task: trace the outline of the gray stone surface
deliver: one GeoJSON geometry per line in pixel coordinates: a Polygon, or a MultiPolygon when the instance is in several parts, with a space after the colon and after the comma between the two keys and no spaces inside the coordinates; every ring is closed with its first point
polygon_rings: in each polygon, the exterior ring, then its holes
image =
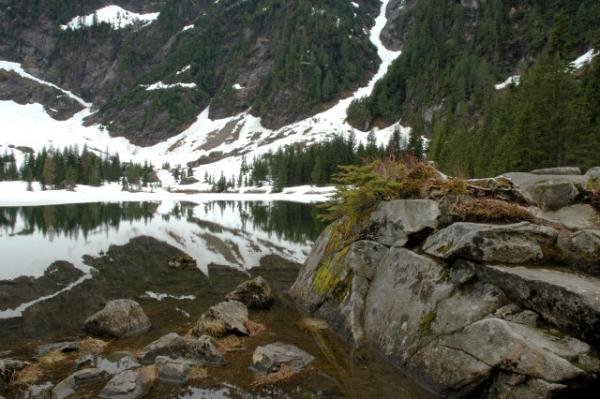
{"type": "Polygon", "coordinates": [[[557,326],[566,330],[590,343],[600,344],[600,279],[588,276],[581,276],[567,271],[538,268],[495,266],[476,265],[476,270],[481,277],[501,288],[510,298],[527,308],[533,309],[545,319],[557,326]]]}
{"type": "Polygon", "coordinates": [[[539,175],[581,175],[582,173],[580,167],[555,167],[551,168],[537,169],[531,171],[531,173],[539,175]]]}
{"type": "Polygon", "coordinates": [[[446,228],[439,231],[432,235],[425,241],[423,249],[427,254],[444,259],[464,258],[476,261],[494,262],[516,264],[541,262],[544,257],[544,249],[554,247],[558,234],[554,229],[525,222],[507,225],[499,225],[468,223],[453,223],[446,228]]]}
{"type": "Polygon", "coordinates": [[[141,307],[137,302],[127,299],[109,301],[103,309],[86,320],[84,327],[86,331],[94,335],[118,338],[133,337],[143,334],[150,329],[151,323],[141,307]]]}
{"type": "Polygon", "coordinates": [[[88,368],[77,371],[68,377],[57,384],[52,390],[52,395],[54,399],[62,399],[70,397],[72,395],[76,394],[77,389],[87,384],[92,384],[103,380],[108,374],[103,370],[99,368],[88,368]]]}
{"type": "Polygon", "coordinates": [[[250,335],[246,325],[248,318],[248,308],[243,303],[236,301],[225,301],[211,307],[207,312],[202,315],[193,328],[193,334],[197,336],[206,335],[210,335],[218,337],[230,334],[250,335]]]}
{"type": "Polygon", "coordinates": [[[173,358],[183,358],[194,361],[218,365],[224,363],[223,357],[212,338],[208,336],[202,336],[198,338],[186,337],[182,337],[175,333],[170,333],[149,344],[139,353],[138,358],[142,364],[150,364],[154,362],[157,357],[162,356],[173,358]]]}
{"type": "Polygon", "coordinates": [[[252,359],[252,368],[257,371],[268,373],[277,372],[283,365],[287,366],[293,371],[299,371],[315,360],[314,357],[308,353],[292,345],[286,344],[279,342],[264,346],[260,346],[255,349],[252,359]]]}
{"type": "Polygon", "coordinates": [[[575,233],[571,240],[573,247],[582,258],[588,261],[595,262],[600,261],[600,229],[587,229],[575,233]]]}
{"type": "Polygon", "coordinates": [[[30,363],[22,361],[11,359],[0,359],[0,394],[6,391],[14,373],[26,367],[30,363]]]}
{"type": "Polygon", "coordinates": [[[564,225],[566,228],[574,230],[587,229],[592,229],[600,226],[600,214],[591,206],[587,204],[576,204],[567,206],[554,211],[541,209],[536,207],[531,207],[528,209],[534,216],[547,221],[564,225]]]}
{"type": "Polygon", "coordinates": [[[250,309],[265,309],[270,308],[274,301],[272,290],[268,282],[260,276],[256,277],[256,278],[243,282],[233,291],[229,293],[226,297],[227,300],[236,301],[243,303],[250,309]]]}
{"type": "Polygon", "coordinates": [[[502,175],[512,180],[523,196],[530,204],[549,209],[557,209],[574,203],[576,199],[585,186],[587,179],[585,176],[577,175],[539,175],[531,173],[519,173],[509,173],[502,175]]]}
{"type": "Polygon", "coordinates": [[[107,399],[136,399],[144,397],[148,392],[154,383],[157,377],[157,370],[152,366],[150,367],[143,368],[136,370],[126,370],[114,376],[101,391],[98,398],[107,399]]]}
{"type": "Polygon", "coordinates": [[[79,341],[71,341],[69,342],[64,342],[47,344],[41,345],[36,348],[36,356],[40,357],[48,353],[56,351],[66,353],[75,352],[79,351],[79,341]]]}
{"type": "Polygon", "coordinates": [[[411,235],[421,232],[427,229],[435,229],[438,225],[438,220],[441,214],[437,201],[422,199],[406,199],[381,202],[372,214],[369,222],[376,230],[375,234],[379,243],[389,246],[402,246],[407,243],[411,235]]]}
{"type": "Polygon", "coordinates": [[[173,359],[169,357],[160,356],[156,358],[156,363],[158,374],[158,379],[159,381],[171,384],[183,384],[187,382],[188,374],[194,364],[188,360],[182,359],[173,359]]]}

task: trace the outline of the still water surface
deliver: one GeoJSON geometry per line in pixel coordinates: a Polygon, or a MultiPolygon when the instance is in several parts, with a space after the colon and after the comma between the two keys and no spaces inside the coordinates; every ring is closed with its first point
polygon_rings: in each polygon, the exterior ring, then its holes
{"type": "MultiPolygon", "coordinates": [[[[133,352],[168,332],[186,333],[198,317],[211,306],[223,300],[224,295],[250,276],[261,275],[271,283],[277,296],[276,304],[271,311],[251,312],[251,319],[267,326],[267,333],[245,339],[241,348],[226,356],[227,366],[208,370],[209,378],[196,386],[174,387],[157,384],[150,393],[150,398],[309,398],[316,397],[349,398],[423,398],[429,396],[399,372],[369,353],[356,354],[331,331],[307,331],[296,327],[302,316],[287,299],[285,292],[293,282],[314,241],[324,226],[316,220],[314,206],[285,202],[214,201],[200,204],[182,202],[93,204],[0,208],[0,351],[12,350],[14,356],[28,358],[39,344],[84,337],[81,327],[85,319],[103,306],[106,301],[118,298],[133,298],[140,303],[152,321],[153,329],[141,338],[112,341],[106,355],[95,360],[97,366],[113,373],[122,351],[133,352]],[[255,376],[248,368],[254,347],[279,341],[297,345],[315,356],[315,371],[281,385],[255,388],[255,376]],[[169,261],[185,253],[195,259],[198,267],[176,270],[169,266],[169,261]]],[[[54,370],[40,384],[10,392],[7,398],[27,398],[33,392],[43,392],[72,371],[68,367],[54,370]]],[[[100,387],[93,387],[84,397],[93,397],[100,387]]]]}

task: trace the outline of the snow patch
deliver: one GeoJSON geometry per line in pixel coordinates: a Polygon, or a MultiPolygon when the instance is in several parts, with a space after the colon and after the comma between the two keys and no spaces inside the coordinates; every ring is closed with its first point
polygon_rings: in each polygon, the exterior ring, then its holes
{"type": "Polygon", "coordinates": [[[111,5],[97,10],[93,13],[85,16],[77,16],[65,25],[61,25],[62,30],[74,29],[72,30],[82,29],[102,23],[109,23],[113,29],[122,29],[138,23],[142,24],[142,26],[146,26],[152,23],[158,18],[160,13],[154,13],[140,14],[126,10],[116,5],[111,5]]]}
{"type": "Polygon", "coordinates": [[[578,70],[591,63],[595,57],[599,54],[600,54],[600,51],[596,52],[593,48],[578,58],[574,61],[570,63],[570,66],[576,70],[578,70]]]}
{"type": "Polygon", "coordinates": [[[503,82],[495,85],[495,89],[498,90],[502,90],[508,87],[513,85],[518,86],[520,83],[520,79],[521,79],[520,75],[513,75],[515,76],[511,76],[508,78],[503,82]]]}
{"type": "Polygon", "coordinates": [[[162,82],[158,82],[150,85],[142,85],[146,90],[147,91],[162,90],[174,88],[186,88],[193,89],[197,87],[198,86],[194,83],[177,83],[167,84],[162,82]]]}

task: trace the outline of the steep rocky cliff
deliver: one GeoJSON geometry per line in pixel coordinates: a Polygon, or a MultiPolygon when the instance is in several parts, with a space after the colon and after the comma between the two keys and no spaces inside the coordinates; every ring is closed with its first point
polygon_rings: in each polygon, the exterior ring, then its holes
{"type": "Polygon", "coordinates": [[[477,207],[466,206],[460,197],[438,197],[382,201],[362,223],[350,225],[346,219],[335,222],[321,235],[290,292],[301,307],[327,320],[345,337],[358,346],[372,346],[395,364],[441,395],[453,397],[525,398],[566,397],[593,397],[599,388],[600,363],[597,351],[600,346],[600,216],[586,201],[589,186],[596,182],[597,168],[585,174],[570,175],[573,170],[555,169],[468,182],[472,194],[510,198],[522,204],[495,209],[497,199],[475,200],[477,207]],[[512,214],[503,224],[486,222],[481,215],[493,220],[501,220],[500,213],[512,214]]]}

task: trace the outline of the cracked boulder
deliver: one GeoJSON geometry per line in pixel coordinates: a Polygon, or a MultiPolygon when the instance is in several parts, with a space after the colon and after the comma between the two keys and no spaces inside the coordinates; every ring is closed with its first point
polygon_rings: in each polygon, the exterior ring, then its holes
{"type": "Polygon", "coordinates": [[[451,225],[433,234],[425,242],[423,247],[424,253],[446,260],[461,258],[469,259],[475,261],[493,262],[513,264],[538,263],[545,259],[545,251],[554,247],[559,233],[551,228],[526,222],[506,225],[500,225],[469,223],[460,222],[451,225]]]}
{"type": "Polygon", "coordinates": [[[413,236],[423,232],[437,228],[441,213],[437,202],[432,200],[422,199],[405,199],[401,200],[386,201],[379,204],[371,216],[369,222],[379,243],[388,246],[404,246],[409,240],[413,236]]]}

